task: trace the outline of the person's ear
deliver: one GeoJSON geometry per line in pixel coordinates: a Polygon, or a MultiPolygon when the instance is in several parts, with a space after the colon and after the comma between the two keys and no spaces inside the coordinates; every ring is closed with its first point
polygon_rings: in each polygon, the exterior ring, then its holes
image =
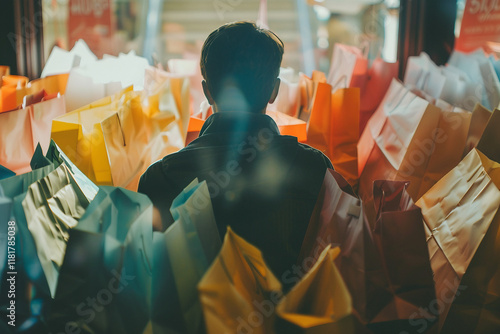
{"type": "Polygon", "coordinates": [[[274,86],[273,91],[270,97],[269,102],[270,104],[274,103],[275,100],[277,96],[279,91],[280,83],[281,82],[279,78],[277,78],[275,83],[274,86]]]}
{"type": "Polygon", "coordinates": [[[215,102],[210,92],[207,84],[205,80],[202,80],[202,85],[204,94],[207,99],[209,103],[209,104],[213,106],[215,102]]]}

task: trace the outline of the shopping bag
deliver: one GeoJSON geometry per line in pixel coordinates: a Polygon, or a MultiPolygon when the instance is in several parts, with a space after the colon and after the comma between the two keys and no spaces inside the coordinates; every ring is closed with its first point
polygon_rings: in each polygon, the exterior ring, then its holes
{"type": "Polygon", "coordinates": [[[73,67],[84,66],[97,60],[97,58],[88,47],[86,43],[82,40],[78,40],[70,51],[67,51],[56,46],[52,50],[45,64],[40,77],[43,78],[53,75],[62,74],[68,74],[73,67]]]}
{"type": "Polygon", "coordinates": [[[280,68],[280,75],[279,73],[280,85],[278,94],[275,100],[272,104],[268,104],[267,111],[279,111],[293,117],[298,118],[299,116],[299,83],[298,77],[295,72],[292,68],[280,68]]]}
{"type": "Polygon", "coordinates": [[[14,75],[9,75],[1,77],[2,83],[0,87],[0,113],[3,112],[15,109],[19,105],[22,103],[22,99],[26,95],[26,86],[28,82],[28,78],[26,77],[14,75]]]}
{"type": "Polygon", "coordinates": [[[98,187],[87,178],[60,149],[52,139],[51,141],[45,157],[40,146],[39,143],[31,160],[30,165],[33,171],[44,168],[48,166],[55,168],[63,164],[68,168],[76,182],[86,197],[91,202],[98,192],[98,187]]]}
{"type": "Polygon", "coordinates": [[[440,320],[440,328],[445,320],[454,296],[459,294],[465,287],[461,286],[461,281],[487,232],[494,220],[500,205],[499,174],[499,165],[474,148],[458,165],[437,183],[416,203],[422,208],[428,248],[436,287],[436,295],[441,309],[440,320]]]}
{"type": "Polygon", "coordinates": [[[326,83],[327,79],[324,73],[319,71],[313,70],[311,77],[309,77],[302,73],[299,74],[299,100],[298,107],[299,111],[298,116],[301,120],[308,122],[311,110],[319,83],[326,83]]]}
{"type": "Polygon", "coordinates": [[[382,101],[393,79],[398,77],[399,66],[399,62],[389,63],[378,57],[373,62],[368,70],[365,87],[361,87],[359,133],[362,133],[370,117],[376,110],[382,101]]]}
{"type": "MultiPolygon", "coordinates": [[[[389,318],[398,319],[413,319],[420,307],[428,306],[431,301],[435,299],[433,277],[429,261],[429,254],[425,242],[425,233],[422,224],[422,212],[414,203],[407,191],[408,183],[399,181],[375,181],[373,186],[375,217],[373,228],[373,237],[382,259],[383,269],[389,281],[390,292],[393,296],[393,301],[384,308],[377,316],[380,320],[389,318]]],[[[438,314],[431,314],[431,318],[436,318],[438,314]]],[[[365,216],[370,220],[369,214],[365,216]]]]}
{"type": "MultiPolygon", "coordinates": [[[[18,289],[19,294],[15,301],[19,307],[20,312],[27,306],[27,314],[38,313],[42,313],[45,308],[46,304],[50,302],[53,297],[41,263],[34,238],[29,228],[23,204],[30,186],[40,180],[51,174],[57,166],[51,163],[27,173],[11,177],[0,181],[0,187],[2,187],[4,194],[4,200],[12,202],[11,211],[4,212],[5,216],[14,221],[16,225],[16,267],[18,274],[16,285],[18,289]],[[30,305],[31,301],[36,301],[36,305],[30,309],[30,305]]],[[[78,180],[78,184],[81,186],[83,181],[78,180]]],[[[88,197],[89,202],[93,197],[88,197]]]]}
{"type": "Polygon", "coordinates": [[[173,76],[181,78],[185,77],[189,78],[189,89],[190,97],[189,114],[192,115],[198,111],[202,102],[206,100],[203,90],[202,84],[203,78],[201,73],[199,57],[193,54],[184,54],[185,59],[172,59],[168,60],[168,67],[169,71],[173,76]]]}
{"type": "Polygon", "coordinates": [[[38,102],[34,95],[26,96],[25,103],[21,109],[0,113],[0,163],[6,167],[17,173],[24,173],[30,170],[29,163],[39,142],[44,152],[47,151],[50,141],[51,124],[53,119],[65,114],[64,96],[58,96],[45,100],[43,99],[51,97],[47,95],[37,103],[29,104],[27,102],[38,102]]]}
{"type": "Polygon", "coordinates": [[[500,331],[500,235],[500,217],[498,211],[495,216],[460,282],[457,292],[454,296],[447,295],[448,301],[451,297],[453,301],[442,328],[440,333],[452,333],[463,332],[479,334],[480,333],[494,333],[500,331]]]}
{"type": "MultiPolygon", "coordinates": [[[[419,122],[423,115],[428,105],[428,103],[414,95],[399,82],[397,80],[393,80],[389,89],[383,101],[375,113],[370,119],[366,127],[361,136],[358,146],[358,171],[360,176],[366,166],[370,153],[376,145],[376,140],[381,134],[388,118],[392,115],[396,116],[400,113],[405,113],[409,108],[408,117],[398,117],[402,122],[406,119],[408,124],[404,124],[404,127],[395,127],[394,131],[399,131],[401,135],[405,137],[404,143],[400,143],[400,145],[407,145],[411,141],[411,137],[415,132],[419,122]]],[[[393,151],[395,155],[404,155],[401,146],[393,151]]],[[[399,157],[398,161],[401,161],[401,157],[399,157]]]]}
{"type": "Polygon", "coordinates": [[[372,182],[378,179],[410,181],[408,191],[414,200],[418,199],[425,191],[450,170],[459,162],[464,150],[470,122],[470,113],[463,111],[444,111],[414,94],[397,81],[394,80],[383,102],[369,121],[358,143],[359,193],[364,200],[371,200],[372,182]]]}
{"type": "MultiPolygon", "coordinates": [[[[456,295],[452,293],[458,283],[450,284],[445,281],[446,287],[452,291],[444,290],[442,298],[445,302],[452,303],[441,330],[442,333],[453,333],[461,331],[476,333],[496,332],[500,330],[499,306],[500,285],[500,260],[500,217],[497,211],[482,240],[472,258],[456,290],[456,295]]],[[[487,161],[492,167],[486,170],[490,177],[492,182],[498,186],[498,159],[500,158],[495,139],[499,124],[498,109],[491,116],[477,149],[487,157],[481,156],[481,162],[487,161]],[[488,162],[488,159],[494,160],[488,162]]],[[[475,200],[484,202],[485,205],[480,212],[488,211],[490,203],[494,202],[494,198],[490,198],[477,196],[475,200]]],[[[469,222],[463,227],[468,228],[469,222]]],[[[486,114],[491,113],[486,110],[486,114]]]]}
{"type": "Polygon", "coordinates": [[[477,104],[472,112],[469,130],[467,136],[465,148],[463,156],[465,157],[473,148],[477,147],[478,143],[481,138],[489,120],[492,114],[492,112],[481,105],[477,104]]]}
{"type": "Polygon", "coordinates": [[[9,66],[1,65],[0,66],[0,80],[3,76],[7,76],[10,75],[10,68],[9,66]]]}
{"type": "Polygon", "coordinates": [[[329,169],[325,174],[322,186],[305,235],[298,260],[298,265],[309,268],[318,260],[319,256],[329,244],[340,247],[340,254],[336,257],[335,261],[351,294],[354,309],[363,310],[366,306],[366,296],[364,270],[364,252],[363,219],[361,201],[356,197],[347,181],[335,171],[329,169]]]}
{"type": "Polygon", "coordinates": [[[295,287],[282,299],[276,308],[276,314],[283,322],[277,321],[277,333],[354,333],[354,327],[349,328],[349,324],[342,323],[342,319],[351,314],[352,310],[351,298],[346,286],[334,262],[341,252],[339,248],[332,249],[328,245],[323,251],[314,265],[295,287]]]}
{"type": "Polygon", "coordinates": [[[205,100],[200,106],[200,111],[190,116],[189,121],[186,138],[186,146],[198,137],[201,130],[204,124],[206,119],[213,114],[212,108],[205,100]]]}
{"type": "MultiPolygon", "coordinates": [[[[471,113],[464,111],[441,111],[437,129],[434,139],[434,146],[432,150],[426,167],[423,176],[417,180],[410,177],[409,181],[415,184],[419,183],[419,189],[415,198],[418,199],[422,196],[436,183],[462,160],[464,148],[466,147],[471,120],[471,113]]],[[[413,192],[416,187],[412,185],[408,191],[413,192]]],[[[425,143],[421,142],[423,152],[425,143]]]]}
{"type": "Polygon", "coordinates": [[[407,65],[404,80],[405,85],[414,88],[421,90],[435,99],[440,99],[449,103],[467,110],[472,111],[477,103],[482,103],[482,98],[484,94],[484,86],[477,85],[465,71],[452,64],[445,67],[438,67],[430,58],[427,54],[422,52],[418,57],[409,57],[407,65]]]}
{"type": "Polygon", "coordinates": [[[214,216],[206,182],[199,183],[196,179],[185,188],[172,203],[171,211],[175,221],[161,236],[161,244],[155,247],[155,274],[153,280],[154,291],[156,291],[152,306],[154,328],[160,332],[160,328],[165,332],[169,329],[184,333],[204,333],[204,326],[202,310],[198,295],[197,285],[212,262],[216,257],[221,247],[221,243],[214,216]],[[168,277],[174,278],[171,280],[165,279],[168,277]]]}
{"type": "Polygon", "coordinates": [[[2,186],[5,196],[12,199],[17,196],[22,194],[28,191],[28,187],[35,182],[43,178],[53,171],[57,166],[50,164],[43,167],[44,168],[39,168],[30,172],[18,175],[0,180],[0,185],[2,186]]]}
{"type": "Polygon", "coordinates": [[[145,85],[145,71],[149,66],[148,62],[145,58],[137,56],[133,50],[127,54],[121,54],[117,57],[107,55],[107,56],[100,60],[88,62],[82,66],[74,67],[70,70],[65,94],[67,111],[72,111],[79,108],[110,95],[116,94],[127,87],[133,86],[135,91],[139,91],[143,89],[145,85]],[[81,87],[87,87],[83,91],[81,87]]]}
{"type": "Polygon", "coordinates": [[[51,137],[68,157],[74,162],[77,167],[95,183],[99,185],[114,185],[136,190],[140,176],[151,163],[183,147],[182,137],[172,112],[156,110],[155,114],[151,109],[143,110],[140,95],[129,88],[114,96],[106,98],[57,118],[53,121],[51,137]]]}
{"type": "Polygon", "coordinates": [[[28,95],[35,94],[43,90],[49,95],[60,94],[64,94],[66,89],[66,85],[68,78],[68,74],[60,74],[34,80],[28,83],[28,77],[10,75],[2,77],[2,82],[0,96],[0,113],[16,109],[23,104],[24,97],[28,95]]]}
{"type": "MultiPolygon", "coordinates": [[[[34,318],[39,316],[45,313],[51,300],[51,294],[48,284],[38,257],[37,250],[32,235],[28,229],[24,212],[22,205],[26,193],[12,197],[8,197],[0,198],[0,202],[6,200],[10,203],[10,210],[5,213],[5,230],[6,237],[10,234],[6,226],[14,227],[15,248],[14,252],[15,256],[15,261],[4,267],[0,273],[5,278],[8,272],[15,271],[15,306],[16,314],[15,321],[17,326],[25,326],[24,321],[33,323],[34,318]]],[[[0,283],[0,290],[5,291],[9,291],[10,281],[4,281],[0,283]]],[[[10,305],[10,301],[5,297],[0,303],[0,308],[5,309],[10,305]]],[[[0,246],[7,251],[7,238],[5,238],[6,243],[0,246]]],[[[4,258],[7,265],[7,253],[4,258]]],[[[0,240],[2,236],[0,232],[0,240]]]]}
{"type": "Polygon", "coordinates": [[[3,166],[0,165],[0,180],[16,175],[17,174],[12,171],[3,166]]]}
{"type": "Polygon", "coordinates": [[[364,308],[358,311],[362,322],[367,324],[368,329],[376,333],[401,332],[416,333],[425,331],[433,327],[439,314],[429,309],[429,305],[435,300],[434,284],[425,241],[425,235],[421,224],[422,216],[420,209],[415,206],[407,191],[408,183],[400,181],[376,181],[373,185],[373,202],[367,202],[363,203],[364,233],[364,247],[363,252],[364,260],[365,286],[366,296],[364,308]],[[418,328],[416,324],[423,325],[418,328]]]}
{"type": "Polygon", "coordinates": [[[498,144],[500,138],[500,134],[498,130],[500,123],[500,110],[496,109],[491,115],[479,141],[477,145],[477,149],[484,154],[491,160],[496,161],[500,161],[500,150],[498,144]]]}
{"type": "MultiPolygon", "coordinates": [[[[299,142],[307,142],[307,123],[301,120],[278,111],[267,110],[265,114],[272,118],[278,127],[280,134],[290,136],[296,137],[299,142]]],[[[188,132],[188,136],[186,140],[186,144],[189,144],[190,142],[198,137],[205,121],[212,113],[212,109],[210,108],[207,110],[201,112],[190,117],[188,132]]]]}
{"type": "Polygon", "coordinates": [[[500,103],[500,81],[493,66],[485,54],[483,50],[480,49],[467,54],[455,50],[451,55],[448,63],[458,68],[466,73],[472,82],[478,89],[483,91],[482,99],[481,103],[488,109],[494,109],[498,107],[500,103]]]}
{"type": "Polygon", "coordinates": [[[361,88],[365,86],[366,82],[366,75],[368,71],[368,59],[359,48],[336,43],[334,46],[327,83],[336,88],[343,88],[354,87],[361,88]]]}
{"type": "Polygon", "coordinates": [[[142,333],[149,319],[151,300],[151,287],[153,256],[152,205],[147,196],[119,188],[103,186],[99,188],[99,192],[91,203],[75,228],[71,230],[66,253],[60,272],[56,293],[48,323],[51,330],[55,332],[63,331],[68,322],[74,323],[76,328],[92,332],[103,333],[142,333]],[[96,298],[96,304],[89,304],[87,298],[96,298]]]}
{"type": "Polygon", "coordinates": [[[272,118],[278,127],[280,134],[290,136],[296,137],[299,142],[307,142],[307,126],[306,122],[278,111],[275,112],[271,111],[267,111],[266,114],[272,118]]]}
{"type": "Polygon", "coordinates": [[[228,227],[220,253],[203,277],[198,286],[199,294],[204,316],[207,333],[232,333],[244,331],[256,333],[273,333],[275,313],[275,306],[281,297],[281,284],[265,264],[260,251],[237,235],[228,227]]]}
{"type": "MultiPolygon", "coordinates": [[[[310,103],[307,107],[307,129],[308,139],[307,144],[317,149],[326,154],[328,150],[329,138],[329,130],[331,122],[330,108],[331,106],[331,86],[325,82],[319,81],[312,81],[311,84],[315,87],[312,87],[312,97],[310,97],[310,103]]],[[[311,92],[309,89],[307,89],[308,96],[311,92]]]]}
{"type": "Polygon", "coordinates": [[[44,77],[34,80],[28,83],[27,88],[27,94],[33,94],[42,90],[44,90],[48,95],[59,94],[64,95],[66,92],[66,88],[69,76],[69,73],[63,73],[61,74],[57,74],[44,77]]]}
{"type": "Polygon", "coordinates": [[[310,268],[322,250],[328,245],[340,247],[340,253],[335,262],[351,295],[354,312],[359,322],[378,332],[382,332],[396,329],[409,330],[409,321],[423,321],[429,328],[437,316],[419,311],[419,307],[425,307],[434,297],[434,290],[424,235],[420,210],[414,206],[413,202],[406,191],[407,182],[376,181],[373,190],[376,202],[365,203],[362,207],[360,200],[354,196],[349,185],[340,175],[333,171],[328,170],[304,239],[298,264],[304,268],[310,268]]]}
{"type": "Polygon", "coordinates": [[[351,185],[355,184],[358,178],[357,145],[359,138],[359,125],[360,93],[359,88],[345,88],[336,90],[332,94],[332,86],[323,82],[315,82],[314,95],[312,99],[312,105],[310,109],[307,130],[307,144],[323,152],[331,161],[334,167],[340,174],[346,178],[351,185]]]}
{"type": "Polygon", "coordinates": [[[439,68],[424,51],[418,56],[413,56],[408,58],[404,79],[405,86],[406,85],[413,88],[419,89],[429,94],[436,99],[440,97],[445,87],[447,79],[443,74],[439,68]]]}
{"type": "Polygon", "coordinates": [[[335,169],[352,185],[357,184],[358,176],[357,144],[359,140],[360,92],[358,88],[348,88],[344,89],[340,89],[333,93],[331,99],[331,124],[329,132],[330,137],[327,157],[329,157],[335,169]]]}
{"type": "Polygon", "coordinates": [[[145,71],[143,98],[147,114],[158,118],[162,118],[163,122],[170,121],[173,116],[180,129],[183,138],[186,137],[189,121],[190,114],[190,79],[184,74],[172,74],[153,67],[148,67],[145,71]]]}
{"type": "Polygon", "coordinates": [[[57,283],[58,271],[62,264],[70,229],[75,227],[78,221],[84,213],[89,201],[79,187],[66,166],[61,165],[45,177],[29,186],[27,194],[23,202],[28,227],[34,239],[41,264],[53,297],[54,296],[57,283]]]}

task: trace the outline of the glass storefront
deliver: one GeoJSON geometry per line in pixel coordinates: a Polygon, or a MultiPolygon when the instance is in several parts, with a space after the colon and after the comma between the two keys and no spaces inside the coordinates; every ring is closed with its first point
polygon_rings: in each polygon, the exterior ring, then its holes
{"type": "MultiPolygon", "coordinates": [[[[197,58],[204,40],[211,31],[224,23],[239,20],[258,21],[259,7],[266,3],[258,0],[247,1],[239,0],[154,0],[147,1],[126,0],[43,0],[44,38],[44,49],[46,59],[55,45],[69,50],[79,38],[83,38],[96,55],[125,53],[133,50],[139,55],[145,56],[152,63],[158,61],[165,65],[170,58],[197,58]]],[[[333,45],[339,43],[361,47],[371,59],[379,57],[391,62],[396,61],[398,33],[399,0],[360,0],[345,2],[329,0],[267,0],[267,17],[268,25],[285,43],[283,66],[309,73],[314,69],[328,71],[333,45]]]]}

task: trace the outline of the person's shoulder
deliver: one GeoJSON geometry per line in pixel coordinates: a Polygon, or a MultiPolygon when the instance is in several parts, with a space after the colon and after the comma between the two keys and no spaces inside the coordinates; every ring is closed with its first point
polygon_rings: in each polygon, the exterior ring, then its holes
{"type": "Polygon", "coordinates": [[[327,156],[319,150],[312,147],[306,144],[302,143],[298,143],[299,153],[307,162],[323,165],[327,168],[333,168],[331,162],[327,156]]]}
{"type": "Polygon", "coordinates": [[[185,149],[172,153],[153,163],[147,169],[142,175],[139,182],[139,192],[145,192],[143,190],[147,188],[158,188],[159,185],[172,182],[172,175],[173,175],[180,170],[185,170],[188,165],[193,162],[193,153],[185,149]]]}
{"type": "Polygon", "coordinates": [[[139,182],[138,188],[138,192],[147,194],[149,189],[156,186],[158,183],[158,181],[164,178],[163,167],[163,162],[164,158],[152,163],[141,176],[139,182]]]}

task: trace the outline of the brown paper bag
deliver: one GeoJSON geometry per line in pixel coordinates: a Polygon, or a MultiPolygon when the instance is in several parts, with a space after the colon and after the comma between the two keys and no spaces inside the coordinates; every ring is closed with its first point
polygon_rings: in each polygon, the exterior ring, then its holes
{"type": "Polygon", "coordinates": [[[500,110],[496,109],[492,114],[482,135],[476,148],[490,159],[494,161],[500,162],[500,145],[497,144],[500,143],[500,110]]]}
{"type": "Polygon", "coordinates": [[[483,134],[483,133],[492,114],[492,112],[481,105],[477,103],[472,113],[470,125],[469,130],[467,137],[466,145],[463,156],[464,157],[475,147],[476,147],[483,134]]]}
{"type": "Polygon", "coordinates": [[[366,201],[371,201],[372,182],[378,179],[390,180],[411,181],[407,190],[414,200],[418,200],[420,196],[459,162],[462,156],[466,142],[471,118],[470,113],[463,111],[444,111],[415,95],[397,81],[393,81],[384,101],[368,123],[358,144],[358,166],[361,173],[360,178],[359,195],[366,201]]]}
{"type": "MultiPolygon", "coordinates": [[[[437,304],[439,308],[441,328],[446,318],[454,297],[459,295],[463,289],[477,289],[473,286],[466,287],[461,284],[462,279],[491,226],[495,226],[495,221],[500,202],[500,165],[490,159],[474,148],[458,165],[430,189],[416,204],[421,207],[425,225],[427,242],[436,289],[437,304]]],[[[484,288],[487,283],[483,282],[475,287],[484,288]]],[[[481,297],[478,291],[476,298],[481,297]]]]}
{"type": "MultiPolygon", "coordinates": [[[[433,148],[430,154],[429,160],[423,176],[420,180],[417,195],[414,199],[418,199],[422,196],[436,183],[462,160],[463,150],[466,145],[471,119],[471,113],[464,111],[442,111],[440,117],[433,141],[433,148]]],[[[416,188],[411,183],[409,192],[416,188]]],[[[424,144],[421,149],[425,149],[424,144]]],[[[416,183],[414,179],[413,183],[416,183]]]]}
{"type": "Polygon", "coordinates": [[[331,244],[340,247],[340,254],[335,261],[352,297],[354,312],[359,321],[382,332],[388,328],[406,330],[411,326],[410,321],[422,320],[429,327],[435,320],[435,315],[419,312],[419,307],[426,308],[434,298],[434,289],[420,210],[414,204],[406,190],[409,183],[397,181],[377,181],[374,186],[375,203],[365,204],[362,209],[360,200],[353,195],[347,182],[334,171],[327,171],[302,247],[299,264],[305,268],[310,267],[325,246],[331,244]]]}

